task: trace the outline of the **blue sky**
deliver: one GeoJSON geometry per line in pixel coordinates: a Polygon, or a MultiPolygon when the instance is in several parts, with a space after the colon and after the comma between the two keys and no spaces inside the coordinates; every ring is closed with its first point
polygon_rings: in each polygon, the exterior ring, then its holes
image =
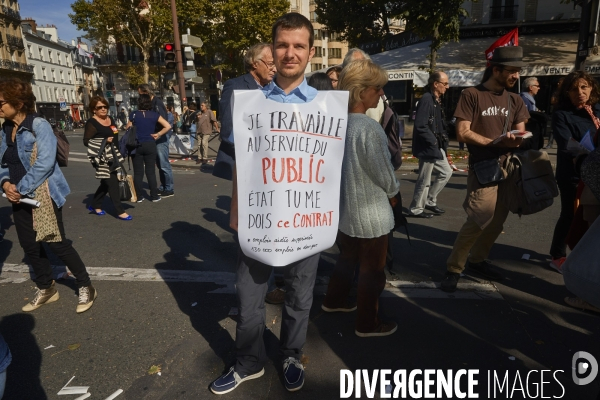
{"type": "Polygon", "coordinates": [[[30,17],[34,19],[38,25],[54,24],[58,29],[59,38],[69,42],[79,36],[83,36],[85,33],[77,31],[75,26],[71,24],[68,14],[73,12],[70,6],[74,0],[18,0],[20,7],[20,13],[22,18],[30,17]]]}

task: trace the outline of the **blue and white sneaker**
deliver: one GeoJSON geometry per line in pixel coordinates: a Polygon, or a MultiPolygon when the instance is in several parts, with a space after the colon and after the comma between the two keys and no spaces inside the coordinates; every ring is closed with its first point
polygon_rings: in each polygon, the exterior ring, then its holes
{"type": "Polygon", "coordinates": [[[246,375],[240,375],[236,372],[232,366],[229,371],[211,383],[210,390],[215,394],[220,395],[228,393],[232,391],[240,384],[245,381],[258,378],[264,375],[264,368],[258,372],[254,374],[246,375]]]}
{"type": "Polygon", "coordinates": [[[300,361],[293,357],[289,357],[283,361],[283,370],[284,374],[285,386],[288,391],[296,391],[300,390],[303,386],[304,382],[304,368],[300,361]]]}

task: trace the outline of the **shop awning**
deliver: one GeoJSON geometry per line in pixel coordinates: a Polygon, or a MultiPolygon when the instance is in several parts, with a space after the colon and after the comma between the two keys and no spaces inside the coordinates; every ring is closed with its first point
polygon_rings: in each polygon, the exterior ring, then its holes
{"type": "MultiPolygon", "coordinates": [[[[538,35],[523,35],[519,37],[519,44],[524,50],[524,61],[530,65],[522,70],[522,76],[531,76],[566,75],[574,70],[575,54],[578,32],[538,35]]],[[[477,85],[481,80],[486,63],[484,53],[494,40],[493,38],[478,38],[474,39],[464,39],[459,42],[452,42],[445,45],[438,51],[437,68],[444,71],[449,75],[450,86],[461,87],[477,85]]],[[[429,46],[431,42],[424,42],[419,44],[413,45],[373,55],[372,60],[387,70],[389,80],[413,80],[414,85],[421,86],[426,85],[428,74],[425,70],[429,64],[427,57],[430,51],[429,46]]],[[[600,57],[596,56],[587,61],[586,70],[593,74],[600,74],[600,57]]]]}

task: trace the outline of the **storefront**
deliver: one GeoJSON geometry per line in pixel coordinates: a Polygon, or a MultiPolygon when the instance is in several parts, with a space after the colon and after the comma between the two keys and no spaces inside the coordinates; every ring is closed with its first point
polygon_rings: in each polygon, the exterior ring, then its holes
{"type": "MultiPolygon", "coordinates": [[[[536,99],[539,108],[550,112],[550,98],[557,86],[559,79],[573,71],[578,37],[578,32],[573,30],[578,26],[571,24],[546,24],[535,29],[525,27],[523,35],[519,37],[519,46],[523,47],[524,61],[529,65],[522,70],[520,83],[512,90],[519,93],[521,82],[528,77],[533,76],[537,77],[541,87],[536,99]]],[[[388,96],[393,95],[395,108],[399,114],[410,114],[410,110],[426,84],[429,75],[427,71],[430,40],[370,56],[373,61],[388,71],[389,84],[383,89],[388,96]]],[[[478,37],[470,37],[446,44],[438,51],[437,68],[448,74],[450,86],[443,99],[447,115],[452,115],[460,94],[464,88],[474,86],[480,83],[486,66],[485,51],[497,38],[493,37],[478,37]]],[[[600,57],[595,56],[587,60],[585,70],[600,78],[600,57]]]]}

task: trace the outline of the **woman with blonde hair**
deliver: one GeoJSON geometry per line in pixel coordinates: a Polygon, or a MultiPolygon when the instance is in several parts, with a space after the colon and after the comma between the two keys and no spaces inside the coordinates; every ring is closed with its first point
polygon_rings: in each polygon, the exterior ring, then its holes
{"type": "Polygon", "coordinates": [[[322,308],[325,312],[347,312],[357,310],[356,328],[355,333],[360,337],[386,336],[396,332],[397,324],[392,321],[381,321],[378,315],[378,299],[384,288],[386,280],[384,271],[389,233],[395,226],[392,206],[396,206],[396,197],[400,187],[390,160],[386,136],[383,129],[376,121],[365,115],[366,110],[376,107],[383,92],[383,87],[387,82],[387,75],[382,68],[368,60],[358,60],[352,62],[341,71],[338,89],[349,91],[349,112],[344,156],[342,168],[339,229],[337,239],[340,255],[332,274],[322,308]],[[359,268],[357,306],[348,303],[348,296],[358,264],[359,268]]]}

